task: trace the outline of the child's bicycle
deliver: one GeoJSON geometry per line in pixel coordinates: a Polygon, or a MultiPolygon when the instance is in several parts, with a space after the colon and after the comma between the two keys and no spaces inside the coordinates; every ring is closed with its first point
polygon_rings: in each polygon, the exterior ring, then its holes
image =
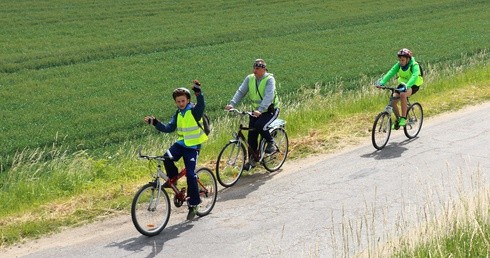
{"type": "MultiPolygon", "coordinates": [[[[385,109],[376,116],[373,126],[372,131],[372,142],[374,147],[379,150],[383,149],[386,145],[388,141],[391,134],[392,125],[392,119],[392,114],[394,114],[396,120],[393,121],[397,121],[400,118],[393,112],[392,101],[399,98],[393,97],[393,94],[399,91],[397,89],[392,87],[378,86],[379,88],[391,91],[389,102],[385,109]]],[[[406,136],[410,139],[415,138],[419,133],[421,129],[423,121],[423,110],[421,104],[415,102],[411,104],[408,97],[407,102],[408,107],[407,112],[406,124],[403,129],[406,136]]]]}
{"type": "Polygon", "coordinates": [[[216,165],[216,173],[218,181],[222,186],[227,187],[233,186],[238,180],[243,172],[244,166],[248,157],[250,164],[258,163],[262,164],[266,170],[273,172],[279,170],[287,158],[288,150],[288,137],[285,128],[285,121],[281,119],[276,119],[270,124],[268,128],[274,140],[276,151],[272,153],[265,153],[265,147],[266,143],[265,139],[261,139],[259,146],[259,153],[253,153],[251,156],[246,153],[252,153],[249,147],[245,136],[242,131],[245,130],[255,130],[245,126],[244,118],[254,115],[250,112],[240,111],[236,109],[231,109],[227,112],[231,112],[240,115],[239,130],[233,133],[233,137],[222,149],[218,157],[216,165]]]}
{"type": "MultiPolygon", "coordinates": [[[[138,231],[142,234],[148,236],[155,236],[162,232],[169,220],[171,209],[170,201],[171,197],[175,206],[180,208],[186,201],[187,196],[185,186],[178,189],[177,182],[181,177],[185,177],[186,173],[185,167],[182,169],[176,178],[169,180],[168,176],[162,171],[162,164],[165,159],[163,156],[155,156],[141,155],[141,148],[138,152],[139,157],[150,161],[157,160],[157,167],[156,174],[152,175],[153,179],[138,190],[133,199],[131,209],[132,222],[138,231]],[[166,181],[171,190],[170,194],[165,191],[163,185],[166,181]]],[[[200,216],[204,216],[210,213],[214,206],[217,198],[217,183],[214,175],[210,169],[206,168],[199,168],[196,172],[201,202],[198,207],[196,215],[200,216]]]]}

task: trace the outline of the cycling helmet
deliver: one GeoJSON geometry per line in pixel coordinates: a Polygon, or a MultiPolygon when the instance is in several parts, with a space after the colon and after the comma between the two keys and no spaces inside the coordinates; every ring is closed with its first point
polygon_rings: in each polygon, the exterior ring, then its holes
{"type": "Polygon", "coordinates": [[[403,56],[408,58],[412,58],[412,53],[409,49],[405,48],[402,49],[397,52],[397,55],[398,57],[403,56]]]}
{"type": "Polygon", "coordinates": [[[190,91],[186,88],[178,88],[174,90],[172,95],[174,100],[177,99],[175,98],[179,96],[186,95],[188,100],[189,98],[190,100],[191,96],[190,91]]]}

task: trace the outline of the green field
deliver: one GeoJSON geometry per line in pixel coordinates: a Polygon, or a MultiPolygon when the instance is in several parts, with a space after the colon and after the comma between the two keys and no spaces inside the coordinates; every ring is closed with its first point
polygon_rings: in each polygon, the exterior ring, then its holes
{"type": "Polygon", "coordinates": [[[143,123],[143,116],[153,114],[165,121],[176,111],[170,92],[176,87],[189,86],[193,78],[201,81],[214,128],[201,160],[208,164],[215,159],[221,147],[229,139],[230,121],[222,110],[246,75],[251,73],[251,65],[256,58],[264,58],[277,81],[292,146],[291,158],[301,157],[316,151],[335,148],[339,143],[366,136],[373,118],[385,104],[386,96],[368,88],[396,62],[396,50],[407,46],[424,65],[427,83],[416,99],[423,104],[428,116],[460,107],[471,102],[490,100],[490,72],[488,51],[490,47],[490,1],[411,1],[409,6],[395,2],[350,0],[344,1],[184,1],[44,1],[16,1],[0,3],[0,188],[1,246],[21,239],[55,231],[60,227],[91,221],[102,215],[127,211],[136,187],[148,179],[148,165],[137,160],[132,151],[141,144],[154,153],[162,151],[176,138],[155,133],[153,128],[143,123]],[[60,211],[58,218],[48,216],[60,211]]]}
{"type": "Polygon", "coordinates": [[[215,1],[211,3],[199,1],[139,1],[104,1],[100,2],[80,1],[19,1],[0,4],[1,21],[5,26],[0,27],[0,108],[1,112],[0,139],[0,155],[3,160],[20,150],[61,144],[68,148],[93,150],[145,136],[147,132],[142,122],[143,115],[154,114],[165,119],[173,112],[174,107],[169,94],[174,87],[188,86],[192,79],[200,79],[204,86],[208,104],[208,111],[216,117],[250,69],[252,61],[259,56],[267,60],[270,70],[276,76],[280,93],[293,93],[302,86],[311,87],[316,83],[325,84],[340,80],[345,89],[356,89],[355,81],[363,76],[378,76],[396,61],[394,53],[401,47],[411,47],[419,61],[435,64],[458,60],[464,54],[473,54],[490,47],[489,1],[414,1],[409,12],[404,5],[387,2],[351,0],[339,2],[329,1],[275,1],[268,3],[245,3],[241,1],[215,1]]]}

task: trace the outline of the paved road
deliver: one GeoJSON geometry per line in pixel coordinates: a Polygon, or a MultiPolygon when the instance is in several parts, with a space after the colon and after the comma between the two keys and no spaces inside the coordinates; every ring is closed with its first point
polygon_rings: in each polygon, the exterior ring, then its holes
{"type": "Polygon", "coordinates": [[[180,208],[173,213],[169,224],[161,235],[151,238],[140,235],[132,226],[129,215],[67,231],[49,238],[0,252],[0,256],[55,257],[278,257],[319,257],[350,256],[378,242],[382,243],[388,235],[395,234],[423,219],[423,209],[437,209],[438,205],[458,193],[475,191],[475,180],[488,187],[487,178],[490,171],[489,147],[490,137],[490,102],[477,108],[470,108],[458,113],[426,121],[419,137],[408,141],[401,130],[393,133],[389,144],[383,151],[375,151],[368,139],[364,144],[337,154],[311,158],[287,164],[282,172],[273,174],[258,172],[243,178],[236,186],[221,191],[215,208],[210,215],[191,222],[184,222],[185,210],[180,208]],[[475,179],[479,173],[482,178],[475,179]]]}

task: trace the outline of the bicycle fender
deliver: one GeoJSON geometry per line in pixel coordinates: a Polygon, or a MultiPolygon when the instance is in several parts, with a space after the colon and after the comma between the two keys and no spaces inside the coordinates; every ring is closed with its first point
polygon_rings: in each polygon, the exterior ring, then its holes
{"type": "Polygon", "coordinates": [[[282,127],[284,127],[286,123],[286,121],[282,119],[277,118],[279,119],[274,120],[268,127],[268,129],[272,129],[282,127]]]}

